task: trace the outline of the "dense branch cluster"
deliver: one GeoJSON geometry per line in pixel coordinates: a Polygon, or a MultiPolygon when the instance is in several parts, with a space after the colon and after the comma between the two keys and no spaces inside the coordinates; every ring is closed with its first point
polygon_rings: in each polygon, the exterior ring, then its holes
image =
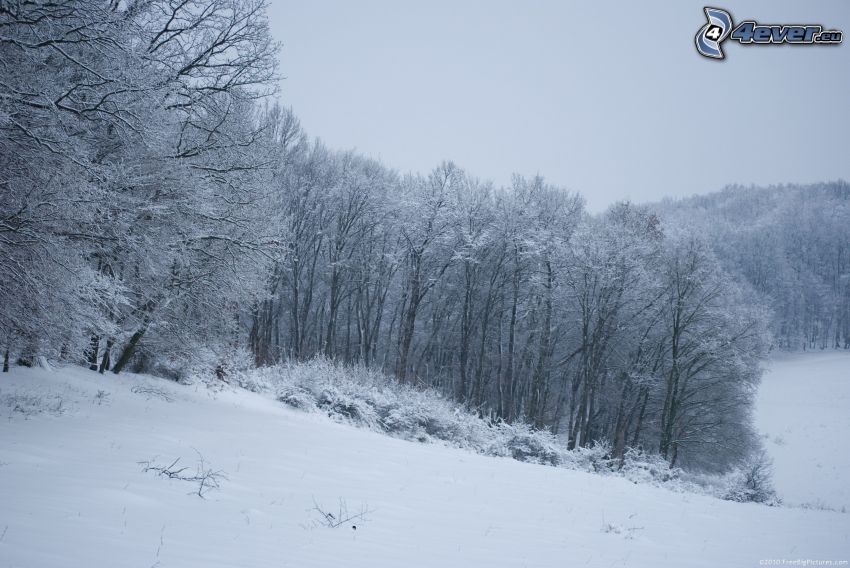
{"type": "Polygon", "coordinates": [[[275,237],[262,231],[266,190],[272,159],[262,141],[267,132],[257,115],[256,100],[272,92],[277,54],[268,32],[263,1],[136,0],[124,3],[98,0],[18,1],[0,4],[0,274],[0,327],[6,349],[22,353],[25,359],[41,351],[72,358],[85,351],[90,367],[119,371],[138,356],[136,347],[152,328],[155,341],[187,352],[191,342],[221,335],[235,326],[233,319],[200,317],[205,313],[222,313],[257,287],[263,259],[273,256],[275,237]]]}
{"type": "MultiPolygon", "coordinates": [[[[551,429],[572,449],[605,440],[621,458],[630,446],[658,452],[672,463],[722,470],[755,447],[749,412],[762,358],[770,342],[766,324],[773,313],[783,344],[824,344],[824,337],[847,338],[847,312],[816,311],[807,298],[799,309],[792,296],[812,274],[829,267],[835,302],[847,302],[847,236],[836,255],[823,249],[787,264],[797,277],[776,288],[770,268],[733,256],[722,230],[691,231],[662,205],[672,222],[663,222],[649,209],[620,203],[601,215],[588,215],[580,197],[536,178],[515,177],[509,187],[494,187],[447,161],[426,175],[402,175],[352,152],[334,152],[306,136],[293,112],[265,101],[274,90],[276,47],[269,37],[264,0],[59,0],[51,2],[20,0],[0,4],[0,339],[6,355],[25,362],[40,354],[84,363],[95,369],[182,373],[199,359],[222,378],[242,352],[258,366],[318,356],[383,371],[403,383],[433,387],[489,418],[551,429]],[[772,312],[762,308],[764,293],[773,299],[772,312]],[[736,282],[729,274],[742,271],[749,283],[736,282]]],[[[753,259],[768,236],[735,233],[733,238],[752,244],[753,259]]],[[[804,246],[813,242],[809,231],[795,232],[804,246]]],[[[829,251],[838,246],[823,235],[829,251]]]]}

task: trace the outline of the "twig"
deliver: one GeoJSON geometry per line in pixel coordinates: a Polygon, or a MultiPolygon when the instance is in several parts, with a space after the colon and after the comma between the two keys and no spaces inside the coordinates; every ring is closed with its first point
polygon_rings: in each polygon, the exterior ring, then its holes
{"type": "Polygon", "coordinates": [[[332,513],[323,509],[314,498],[313,500],[314,506],[313,510],[317,512],[321,518],[321,524],[329,528],[337,528],[346,524],[352,523],[352,529],[356,530],[356,526],[351,522],[356,520],[366,522],[366,514],[370,512],[366,507],[362,507],[358,513],[349,513],[346,501],[340,497],[338,511],[336,516],[332,513]]]}
{"type": "Polygon", "coordinates": [[[158,398],[167,402],[173,402],[173,399],[166,391],[153,387],[137,385],[130,389],[132,393],[146,395],[149,401],[152,397],[158,398]]]}
{"type": "Polygon", "coordinates": [[[175,467],[181,459],[179,457],[172,462],[167,466],[156,465],[149,461],[138,462],[142,467],[143,472],[154,471],[157,475],[178,480],[198,483],[198,489],[190,494],[195,494],[204,499],[206,494],[209,490],[220,489],[220,480],[227,479],[226,474],[220,470],[213,470],[208,467],[202,455],[198,452],[199,460],[194,475],[183,473],[189,468],[183,467],[175,470],[175,467]]]}

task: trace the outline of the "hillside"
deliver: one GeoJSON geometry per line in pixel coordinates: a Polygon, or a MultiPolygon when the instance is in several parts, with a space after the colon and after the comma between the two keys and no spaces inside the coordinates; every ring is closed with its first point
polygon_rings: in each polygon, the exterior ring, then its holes
{"type": "Polygon", "coordinates": [[[52,371],[16,368],[0,382],[0,411],[3,415],[0,449],[0,567],[118,566],[163,567],[266,566],[594,566],[757,566],[760,559],[843,559],[850,548],[850,516],[836,512],[733,503],[595,475],[477,455],[437,445],[411,443],[329,421],[320,415],[302,413],[252,393],[228,388],[215,392],[202,385],[184,386],[143,375],[103,376],[73,367],[52,371]],[[178,458],[192,476],[201,454],[206,468],[222,472],[220,487],[197,497],[198,483],[166,478],[144,466],[167,466],[178,458]],[[323,526],[315,504],[336,515],[342,499],[352,515],[365,511],[365,517],[334,529],[323,526]]]}
{"type": "Polygon", "coordinates": [[[791,351],[821,348],[850,348],[850,184],[840,180],[821,184],[760,187],[730,186],[719,192],[677,200],[667,200],[650,206],[670,228],[685,228],[707,240],[724,269],[737,280],[747,283],[757,294],[761,302],[770,309],[771,325],[775,346],[791,351]]]}

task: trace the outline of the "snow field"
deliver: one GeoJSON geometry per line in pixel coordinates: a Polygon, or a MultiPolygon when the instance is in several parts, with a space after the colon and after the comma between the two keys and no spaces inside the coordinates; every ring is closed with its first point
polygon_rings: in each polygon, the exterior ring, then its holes
{"type": "Polygon", "coordinates": [[[40,369],[15,369],[0,381],[0,567],[120,566],[197,567],[252,566],[296,567],[571,566],[758,566],[763,559],[847,559],[850,554],[850,516],[836,512],[740,504],[633,483],[626,480],[478,455],[438,445],[407,442],[286,408],[280,403],[249,392],[227,388],[214,393],[202,385],[183,386],[146,376],[102,376],[82,369],[68,368],[51,372],[40,369]],[[219,489],[208,491],[204,500],[193,494],[196,484],[143,472],[142,460],[167,465],[177,458],[193,473],[200,452],[208,466],[227,474],[219,489]],[[322,525],[315,503],[336,514],[342,498],[351,514],[365,510],[365,519],[333,529],[322,525]]]}
{"type": "Polygon", "coordinates": [[[763,435],[765,448],[774,461],[774,486],[787,504],[850,510],[850,352],[828,351],[777,356],[762,380],[756,405],[756,425],[763,435]]]}

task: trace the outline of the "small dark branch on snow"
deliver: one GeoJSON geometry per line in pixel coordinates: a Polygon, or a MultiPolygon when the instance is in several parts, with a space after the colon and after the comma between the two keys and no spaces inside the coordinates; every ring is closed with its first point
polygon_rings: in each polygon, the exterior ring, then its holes
{"type": "Polygon", "coordinates": [[[322,526],[330,528],[337,528],[344,525],[350,524],[353,530],[358,530],[355,521],[365,522],[367,520],[366,515],[370,512],[368,508],[364,506],[357,513],[350,513],[345,500],[340,498],[336,515],[323,507],[313,499],[314,506],[313,509],[320,517],[318,523],[322,526]]]}
{"type": "Polygon", "coordinates": [[[141,394],[146,396],[149,401],[152,398],[158,398],[167,402],[173,402],[173,398],[164,390],[153,387],[137,385],[131,388],[131,392],[137,394],[141,394]]]}
{"type": "Polygon", "coordinates": [[[212,470],[205,461],[202,455],[198,453],[198,460],[194,473],[190,472],[188,467],[178,467],[179,457],[168,465],[161,465],[157,464],[152,461],[144,461],[138,462],[142,467],[142,472],[155,472],[157,475],[171,479],[197,483],[198,487],[196,491],[193,491],[189,494],[194,494],[202,498],[211,490],[220,488],[220,481],[228,478],[225,473],[219,470],[212,470]]]}

